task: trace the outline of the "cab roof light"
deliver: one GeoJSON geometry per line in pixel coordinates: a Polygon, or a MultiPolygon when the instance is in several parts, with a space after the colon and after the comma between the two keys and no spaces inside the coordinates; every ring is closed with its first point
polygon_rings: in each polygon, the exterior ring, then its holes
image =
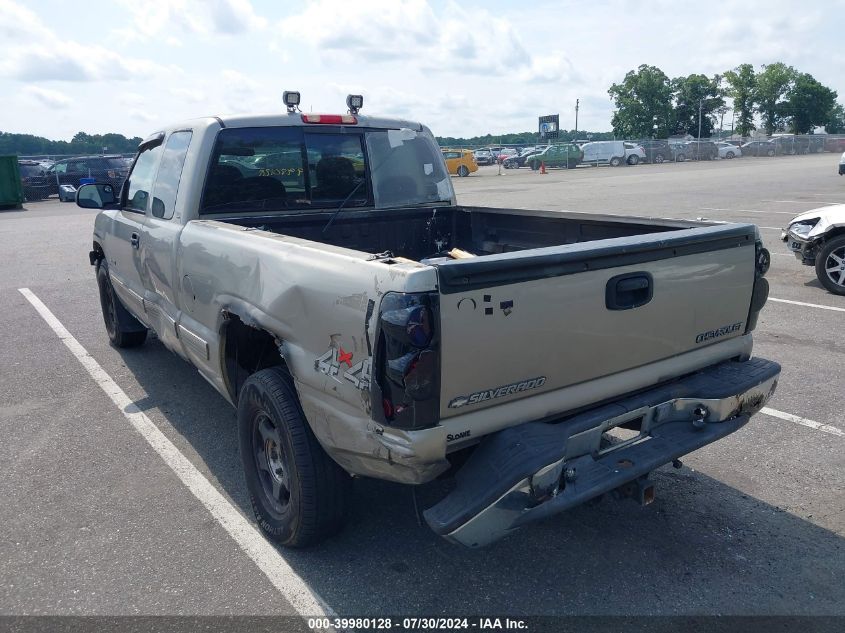
{"type": "Polygon", "coordinates": [[[299,107],[301,97],[299,91],[283,91],[283,101],[289,113],[292,113],[298,110],[298,105],[299,107]]]}
{"type": "Polygon", "coordinates": [[[359,110],[363,107],[363,96],[350,94],[346,99],[346,103],[348,108],[348,112],[353,115],[357,114],[359,110]]]}
{"type": "Polygon", "coordinates": [[[348,114],[344,115],[332,114],[302,114],[302,120],[304,123],[315,124],[348,124],[353,125],[357,124],[357,119],[354,115],[348,114]]]}

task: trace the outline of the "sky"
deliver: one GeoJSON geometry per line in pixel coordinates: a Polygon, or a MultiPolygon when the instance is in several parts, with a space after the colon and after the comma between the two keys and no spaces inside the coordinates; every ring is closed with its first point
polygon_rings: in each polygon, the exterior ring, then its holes
{"type": "Polygon", "coordinates": [[[562,129],[575,128],[575,99],[580,99],[579,130],[608,131],[613,108],[606,89],[641,64],[658,65],[668,76],[721,73],[741,63],[763,64],[782,61],[812,75],[845,98],[845,52],[842,35],[845,0],[745,0],[734,2],[534,0],[527,2],[491,0],[307,0],[287,3],[269,0],[118,0],[69,3],[62,0],[0,0],[0,130],[68,140],[78,131],[145,136],[168,123],[197,116],[284,111],[280,96],[285,89],[301,91],[303,111],[344,112],[347,93],[364,94],[364,113],[406,118],[426,123],[437,136],[468,136],[537,130],[537,116],[560,113],[562,129]]]}

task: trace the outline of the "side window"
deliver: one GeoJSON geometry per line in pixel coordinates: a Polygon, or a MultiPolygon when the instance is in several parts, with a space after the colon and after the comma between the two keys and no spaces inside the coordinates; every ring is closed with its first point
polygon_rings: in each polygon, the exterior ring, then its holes
{"type": "Polygon", "coordinates": [[[54,166],[54,172],[62,175],[66,173],[67,171],[67,163],[56,163],[54,166]]]}
{"type": "Polygon", "coordinates": [[[183,167],[192,135],[192,131],[179,131],[171,134],[165,145],[153,192],[152,215],[157,218],[168,220],[173,218],[177,194],[183,167]]]}
{"type": "Polygon", "coordinates": [[[162,151],[162,145],[158,145],[141,153],[138,157],[134,167],[124,187],[128,194],[124,209],[137,212],[145,213],[147,208],[156,168],[162,151]]]}

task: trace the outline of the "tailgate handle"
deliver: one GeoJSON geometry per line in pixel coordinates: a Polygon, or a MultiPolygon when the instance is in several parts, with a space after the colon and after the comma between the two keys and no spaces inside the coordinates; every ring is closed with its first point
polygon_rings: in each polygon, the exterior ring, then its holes
{"type": "Polygon", "coordinates": [[[624,310],[639,307],[650,302],[653,296],[653,279],[651,274],[647,272],[634,272],[615,276],[607,282],[606,291],[606,307],[610,310],[624,310]]]}

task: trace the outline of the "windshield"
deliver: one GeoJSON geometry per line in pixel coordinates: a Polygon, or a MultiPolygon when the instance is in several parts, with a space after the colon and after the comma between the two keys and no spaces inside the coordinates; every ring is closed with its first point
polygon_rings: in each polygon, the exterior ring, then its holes
{"type": "Polygon", "coordinates": [[[387,208],[450,201],[452,197],[451,181],[444,169],[440,151],[430,134],[407,129],[379,130],[279,126],[255,128],[228,128],[219,132],[204,190],[201,208],[203,213],[228,213],[240,211],[325,209],[367,207],[387,208]]]}

